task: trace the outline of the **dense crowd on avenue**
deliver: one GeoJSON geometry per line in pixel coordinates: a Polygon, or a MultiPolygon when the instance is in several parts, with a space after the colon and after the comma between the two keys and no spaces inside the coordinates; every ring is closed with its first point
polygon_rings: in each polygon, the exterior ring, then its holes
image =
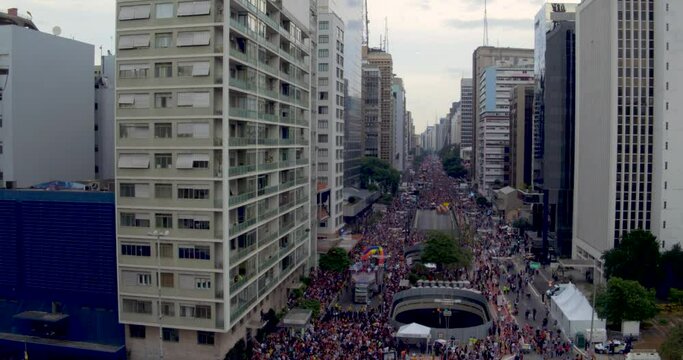
{"type": "MultiPolygon", "coordinates": [[[[361,252],[369,246],[382,246],[386,255],[384,288],[381,296],[385,306],[356,310],[338,305],[338,296],[349,281],[349,272],[338,274],[318,270],[310,274],[311,280],[303,298],[318,300],[322,306],[321,314],[306,330],[293,335],[284,328],[268,335],[264,342],[253,341],[254,360],[329,359],[383,359],[384,352],[393,351],[398,355],[408,350],[392,336],[396,331],[389,323],[392,299],[399,288],[399,281],[406,278],[410,269],[404,258],[404,249],[424,241],[424,235],[410,230],[410,224],[417,209],[431,209],[437,204],[449,203],[455,210],[459,226],[463,228],[470,227],[477,236],[468,245],[473,255],[473,261],[468,269],[450,269],[447,278],[468,281],[490,301],[494,321],[488,337],[464,344],[450,346],[439,355],[444,359],[483,360],[506,358],[523,359],[525,350],[535,352],[546,358],[574,358],[570,351],[570,344],[564,341],[549,323],[545,309],[532,315],[544,317],[543,326],[520,325],[515,319],[517,303],[528,300],[527,285],[535,273],[527,267],[518,271],[512,264],[497,260],[510,256],[524,248],[487,210],[478,206],[467,190],[460,190],[459,181],[446,175],[438,158],[429,156],[417,170],[414,178],[422,184],[417,201],[411,201],[410,193],[400,192],[379,221],[371,224],[370,217],[364,219],[362,238],[349,254],[353,262],[361,262],[361,252]]],[[[292,300],[289,307],[296,306],[292,300]]]]}

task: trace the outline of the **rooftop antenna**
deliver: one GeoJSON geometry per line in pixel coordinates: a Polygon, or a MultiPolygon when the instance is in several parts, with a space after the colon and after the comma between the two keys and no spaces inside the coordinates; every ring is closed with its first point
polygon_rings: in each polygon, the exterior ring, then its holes
{"type": "Polygon", "coordinates": [[[363,44],[366,46],[370,45],[369,44],[369,22],[370,24],[369,17],[369,13],[367,4],[367,0],[365,0],[364,3],[364,10],[363,8],[364,14],[364,18],[365,24],[363,44]]]}
{"type": "Polygon", "coordinates": [[[484,0],[484,36],[483,42],[484,40],[484,46],[488,46],[489,42],[488,26],[487,11],[487,0],[484,0]]]}
{"type": "Polygon", "coordinates": [[[390,51],[388,49],[389,40],[388,42],[389,37],[388,33],[388,19],[389,18],[385,17],[385,39],[384,37],[385,45],[384,43],[385,50],[386,52],[390,51]]]}

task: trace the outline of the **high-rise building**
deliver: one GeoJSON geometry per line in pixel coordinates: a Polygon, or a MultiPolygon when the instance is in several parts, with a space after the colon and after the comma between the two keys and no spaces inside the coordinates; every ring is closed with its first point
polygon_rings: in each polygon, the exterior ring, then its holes
{"type": "Polygon", "coordinates": [[[343,55],[344,99],[344,187],[360,187],[360,169],[364,146],[362,142],[364,138],[363,133],[364,127],[362,111],[362,59],[363,25],[364,17],[362,1],[330,1],[332,9],[344,20],[344,43],[341,51],[343,55]]]}
{"type": "Polygon", "coordinates": [[[406,116],[407,123],[406,127],[407,131],[406,138],[406,146],[405,144],[406,152],[406,167],[411,169],[415,156],[416,141],[415,140],[416,137],[414,124],[411,111],[407,111],[406,116]]]}
{"type": "Polygon", "coordinates": [[[222,358],[237,341],[254,334],[252,323],[260,321],[260,312],[282,308],[286,302],[286,288],[307,271],[312,250],[311,229],[311,163],[310,112],[312,82],[311,53],[316,51],[309,33],[316,9],[309,1],[183,1],[152,4],[119,0],[117,4],[117,171],[117,246],[122,252],[131,247],[151,247],[152,251],[118,254],[120,322],[126,325],[126,343],[132,359],[157,358],[163,353],[164,359],[222,358]]]}
{"type": "Polygon", "coordinates": [[[394,138],[393,142],[394,152],[391,163],[394,168],[399,171],[403,171],[405,167],[406,151],[405,153],[406,113],[406,93],[402,78],[394,77],[392,87],[392,106],[394,122],[394,138]]]}
{"type": "Polygon", "coordinates": [[[509,146],[509,122],[511,91],[514,86],[533,84],[533,70],[530,63],[528,66],[513,67],[491,66],[484,69],[478,81],[478,104],[477,113],[482,114],[487,113],[487,120],[477,124],[477,132],[475,140],[476,147],[472,154],[476,156],[476,181],[479,185],[479,192],[488,196],[490,191],[510,183],[509,172],[507,167],[509,160],[506,150],[509,146]],[[507,120],[506,125],[500,118],[502,113],[507,120]]]}
{"type": "Polygon", "coordinates": [[[518,85],[510,90],[510,106],[509,163],[509,185],[517,189],[522,189],[531,185],[532,179],[533,143],[533,111],[534,89],[532,85],[518,85]]]}
{"type": "Polygon", "coordinates": [[[332,10],[327,0],[323,0],[318,3],[318,46],[317,50],[318,88],[317,102],[318,107],[317,122],[317,182],[319,206],[318,237],[334,238],[339,236],[339,231],[343,226],[343,200],[342,191],[343,187],[344,165],[344,109],[345,105],[344,94],[345,81],[343,77],[344,55],[344,21],[332,10]]]}
{"type": "Polygon", "coordinates": [[[479,145],[477,143],[477,137],[479,130],[478,122],[481,116],[480,106],[481,104],[480,98],[481,98],[480,92],[482,88],[479,83],[483,72],[490,66],[507,67],[528,67],[533,65],[533,49],[500,48],[484,46],[476,48],[473,54],[473,65],[472,78],[474,82],[472,94],[473,118],[473,135],[472,142],[473,146],[471,166],[471,175],[473,180],[476,184],[478,178],[477,149],[479,145]]]}
{"type": "Polygon", "coordinates": [[[450,126],[449,132],[450,136],[446,143],[450,144],[456,144],[461,145],[462,139],[462,102],[453,102],[447,116],[448,121],[448,125],[450,126]]]}
{"type": "Polygon", "coordinates": [[[554,29],[561,22],[574,22],[577,3],[553,3],[544,3],[534,18],[534,67],[535,85],[534,116],[534,127],[533,131],[534,143],[533,181],[538,184],[543,184],[543,172],[542,165],[544,150],[545,105],[544,100],[546,85],[546,78],[547,56],[553,56],[547,46],[547,34],[554,29]]]}
{"type": "Polygon", "coordinates": [[[473,108],[473,87],[471,78],[463,78],[461,81],[461,99],[460,103],[461,119],[461,140],[460,142],[461,148],[472,147],[473,145],[473,134],[474,130],[473,121],[474,115],[473,108]]]}
{"type": "Polygon", "coordinates": [[[557,21],[553,29],[546,34],[546,46],[543,105],[544,109],[543,132],[543,182],[542,189],[547,190],[549,207],[548,212],[549,217],[548,231],[554,232],[560,255],[571,256],[574,174],[574,142],[575,120],[575,21],[557,21]]]}
{"type": "Polygon", "coordinates": [[[683,34],[683,25],[677,20],[683,12],[683,2],[644,0],[586,0],[577,9],[576,140],[573,239],[573,257],[598,260],[603,252],[614,247],[625,233],[637,229],[649,230],[657,237],[664,250],[681,243],[683,208],[683,176],[681,176],[683,144],[679,140],[683,134],[683,125],[678,118],[683,106],[680,101],[683,70],[680,66],[683,44],[678,40],[683,34]]]}
{"type": "Polygon", "coordinates": [[[28,15],[20,14],[15,7],[0,15],[0,187],[14,188],[25,187],[57,179],[66,180],[83,180],[95,178],[95,157],[93,67],[94,46],[88,44],[38,31],[28,15]]]}
{"type": "Polygon", "coordinates": [[[391,54],[381,49],[363,46],[363,59],[372,65],[379,69],[381,79],[380,88],[380,100],[379,104],[381,111],[379,125],[379,158],[386,161],[392,165],[392,159],[395,154],[394,147],[394,115],[392,111],[392,90],[393,68],[393,62],[391,54]]]}
{"type": "Polygon", "coordinates": [[[364,120],[363,142],[364,146],[364,156],[373,157],[379,157],[380,153],[380,123],[382,119],[382,111],[381,102],[382,80],[381,73],[378,67],[364,61],[362,69],[362,92],[363,96],[362,107],[362,112],[364,120]]]}

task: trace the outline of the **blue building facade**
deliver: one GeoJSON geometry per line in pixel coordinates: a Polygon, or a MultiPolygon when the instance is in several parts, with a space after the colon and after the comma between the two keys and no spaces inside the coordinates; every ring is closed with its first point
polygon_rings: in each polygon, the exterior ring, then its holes
{"type": "Polygon", "coordinates": [[[123,326],[118,324],[114,193],[101,192],[23,190],[0,190],[0,359],[22,359],[26,348],[30,359],[125,359],[125,339],[123,326]]]}

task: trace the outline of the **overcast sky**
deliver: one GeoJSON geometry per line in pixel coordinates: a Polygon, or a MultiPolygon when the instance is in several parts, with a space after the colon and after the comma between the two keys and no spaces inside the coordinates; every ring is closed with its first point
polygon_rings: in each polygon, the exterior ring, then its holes
{"type": "MultiPolygon", "coordinates": [[[[408,109],[412,111],[418,133],[447,113],[451,103],[460,99],[459,83],[462,77],[471,77],[471,62],[473,50],[483,42],[483,0],[368,0],[370,19],[370,46],[378,46],[380,34],[384,34],[384,17],[388,18],[389,32],[389,50],[394,60],[394,73],[403,78],[407,89],[408,109]]],[[[40,31],[51,32],[54,26],[61,26],[63,36],[96,45],[97,56],[101,45],[104,50],[113,50],[113,42],[115,13],[114,8],[115,0],[0,0],[0,9],[19,7],[21,11],[30,11],[40,31]]],[[[533,18],[545,0],[488,0],[489,38],[490,45],[505,47],[533,47],[533,18]]],[[[577,0],[565,0],[565,2],[580,2],[577,0]]]]}

